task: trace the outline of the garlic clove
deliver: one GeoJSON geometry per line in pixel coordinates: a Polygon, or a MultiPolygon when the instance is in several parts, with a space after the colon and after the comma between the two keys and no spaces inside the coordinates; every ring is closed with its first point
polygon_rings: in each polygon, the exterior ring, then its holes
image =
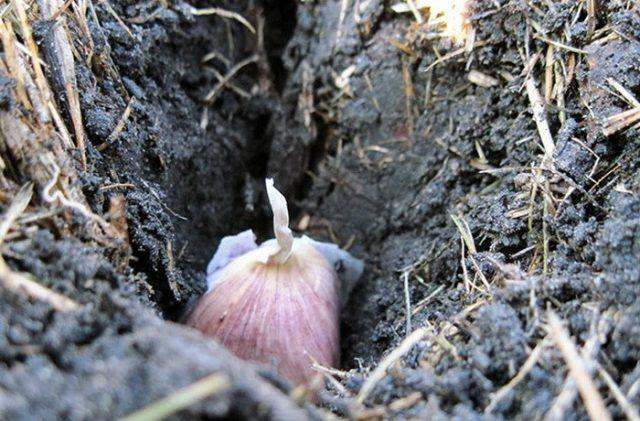
{"type": "Polygon", "coordinates": [[[289,258],[285,264],[264,264],[261,260],[265,257],[264,249],[256,249],[234,260],[220,274],[217,286],[202,297],[191,314],[187,324],[216,339],[241,358],[270,365],[283,376],[296,383],[306,383],[314,374],[311,365],[314,360],[326,366],[336,366],[339,361],[339,322],[338,281],[336,273],[325,257],[308,243],[296,240],[289,258]]]}
{"type": "Polygon", "coordinates": [[[241,358],[270,365],[283,376],[298,384],[309,382],[316,373],[311,369],[313,361],[329,366],[336,366],[339,361],[339,312],[353,286],[362,273],[363,263],[335,245],[316,241],[308,237],[294,238],[288,226],[289,220],[286,199],[274,188],[272,180],[266,179],[266,187],[273,214],[275,238],[256,246],[255,236],[250,230],[223,239],[207,269],[208,292],[201,297],[188,317],[187,324],[216,339],[241,358]]]}

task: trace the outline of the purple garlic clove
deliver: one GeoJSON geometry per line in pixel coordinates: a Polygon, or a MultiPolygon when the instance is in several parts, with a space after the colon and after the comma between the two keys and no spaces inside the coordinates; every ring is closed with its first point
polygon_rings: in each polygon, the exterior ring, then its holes
{"type": "Polygon", "coordinates": [[[267,191],[274,215],[274,230],[276,237],[257,246],[253,232],[247,231],[223,239],[207,269],[208,291],[202,296],[189,316],[187,324],[216,339],[241,358],[272,366],[284,377],[297,384],[308,383],[315,374],[312,365],[314,361],[326,366],[336,366],[339,361],[339,314],[349,292],[363,271],[363,263],[335,245],[316,241],[306,237],[294,238],[290,229],[286,200],[275,188],[272,180],[266,179],[267,191]]]}

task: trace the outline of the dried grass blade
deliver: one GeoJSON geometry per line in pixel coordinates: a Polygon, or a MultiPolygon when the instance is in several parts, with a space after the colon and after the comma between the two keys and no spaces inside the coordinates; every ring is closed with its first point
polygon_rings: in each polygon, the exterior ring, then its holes
{"type": "Polygon", "coordinates": [[[153,421],[165,418],[202,400],[214,394],[222,392],[230,386],[230,382],[227,377],[219,373],[215,373],[197,381],[196,382],[181,389],[174,393],[131,414],[120,419],[122,421],[153,421]]]}
{"type": "Polygon", "coordinates": [[[550,310],[547,315],[550,333],[555,341],[558,348],[561,352],[569,369],[569,374],[575,381],[588,414],[592,420],[605,421],[609,421],[612,419],[610,414],[607,409],[603,399],[587,370],[584,362],[558,316],[550,310]]]}
{"type": "Polygon", "coordinates": [[[3,216],[0,225],[0,245],[3,242],[5,237],[13,224],[20,216],[24,211],[28,205],[33,195],[33,183],[29,182],[22,186],[14,198],[11,204],[3,216]]]}

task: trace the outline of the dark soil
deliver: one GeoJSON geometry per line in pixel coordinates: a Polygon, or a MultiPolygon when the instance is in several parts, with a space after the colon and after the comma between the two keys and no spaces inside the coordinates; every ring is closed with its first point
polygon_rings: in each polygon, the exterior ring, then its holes
{"type": "MultiPolygon", "coordinates": [[[[606,369],[632,404],[640,406],[640,128],[627,128],[609,136],[602,134],[606,118],[631,108],[607,81],[612,78],[640,100],[640,9],[629,1],[598,2],[595,32],[589,30],[587,13],[578,2],[473,1],[469,11],[477,45],[432,67],[439,56],[460,48],[447,37],[428,38],[410,14],[396,14],[383,1],[285,1],[215,2],[215,6],[238,12],[264,31],[263,44],[238,22],[217,16],[193,16],[185,3],[110,1],[132,35],[97,1],[94,17],[88,20],[95,48],[92,60],[75,60],[90,167],[80,174],[81,188],[95,213],[105,214],[113,197],[124,193],[131,259],[122,265],[105,246],[70,233],[69,225],[84,223],[79,213],[70,221],[59,213],[26,228],[1,247],[3,256],[12,269],[31,273],[39,283],[81,303],[81,310],[65,314],[16,293],[0,292],[0,419],[106,419],[128,414],[214,371],[227,374],[231,387],[178,414],[178,418],[316,419],[331,411],[340,416],[364,415],[353,399],[372,368],[407,336],[403,276],[408,279],[412,327],[431,326],[433,334],[421,341],[383,378],[365,402],[386,418],[542,418],[553,408],[562,389],[573,395],[559,413],[570,420],[588,417],[561,355],[548,334],[545,314],[551,309],[563,319],[613,417],[622,418],[623,411],[595,367],[606,369]],[[267,370],[239,361],[219,346],[175,322],[204,288],[204,269],[221,237],[249,228],[267,236],[269,215],[261,185],[269,175],[291,200],[294,220],[310,214],[309,236],[351,244],[351,253],[365,260],[367,267],[342,316],[342,389],[329,385],[316,405],[293,400],[289,386],[267,370]],[[557,72],[572,73],[560,106],[555,99],[546,105],[546,114],[556,146],[552,166],[541,167],[543,151],[524,83],[531,74],[543,93],[548,43],[532,34],[533,29],[583,52],[554,48],[557,72]],[[239,71],[231,82],[251,95],[249,99],[226,87],[209,106],[202,100],[217,83],[216,74],[255,54],[258,60],[239,71]],[[536,347],[544,347],[536,364],[516,387],[486,411],[497,390],[512,380],[536,347]],[[463,249],[455,217],[467,222],[476,250],[463,249]],[[471,69],[495,78],[495,86],[480,86],[468,80],[471,69]],[[115,140],[109,137],[133,97],[131,117],[115,140]],[[396,402],[417,392],[420,398],[405,407],[396,402]],[[522,71],[538,51],[541,57],[529,73],[522,71]],[[203,63],[203,57],[213,51],[222,57],[203,63]],[[347,69],[347,87],[336,80],[347,69]]],[[[1,79],[0,108],[12,107],[11,80],[1,79]]],[[[47,26],[42,22],[35,37],[46,39],[47,26]]],[[[87,39],[76,38],[79,53],[87,39]]],[[[194,7],[213,5],[201,0],[194,7]]]]}

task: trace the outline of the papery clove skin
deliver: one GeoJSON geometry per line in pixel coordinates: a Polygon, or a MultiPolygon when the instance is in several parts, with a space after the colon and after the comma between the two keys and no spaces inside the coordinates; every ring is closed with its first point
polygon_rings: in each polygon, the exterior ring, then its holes
{"type": "Polygon", "coordinates": [[[251,230],[224,239],[207,269],[208,292],[199,300],[188,319],[187,324],[216,339],[241,358],[273,366],[279,374],[296,384],[308,383],[317,373],[312,369],[313,362],[328,366],[337,366],[339,359],[339,315],[342,299],[341,292],[350,289],[338,276],[334,264],[343,267],[345,261],[349,269],[346,273],[352,285],[362,272],[363,263],[333,245],[317,242],[307,237],[294,238],[288,226],[289,221],[285,198],[274,188],[272,180],[267,180],[267,189],[274,216],[274,231],[277,237],[258,246],[251,230]]]}

